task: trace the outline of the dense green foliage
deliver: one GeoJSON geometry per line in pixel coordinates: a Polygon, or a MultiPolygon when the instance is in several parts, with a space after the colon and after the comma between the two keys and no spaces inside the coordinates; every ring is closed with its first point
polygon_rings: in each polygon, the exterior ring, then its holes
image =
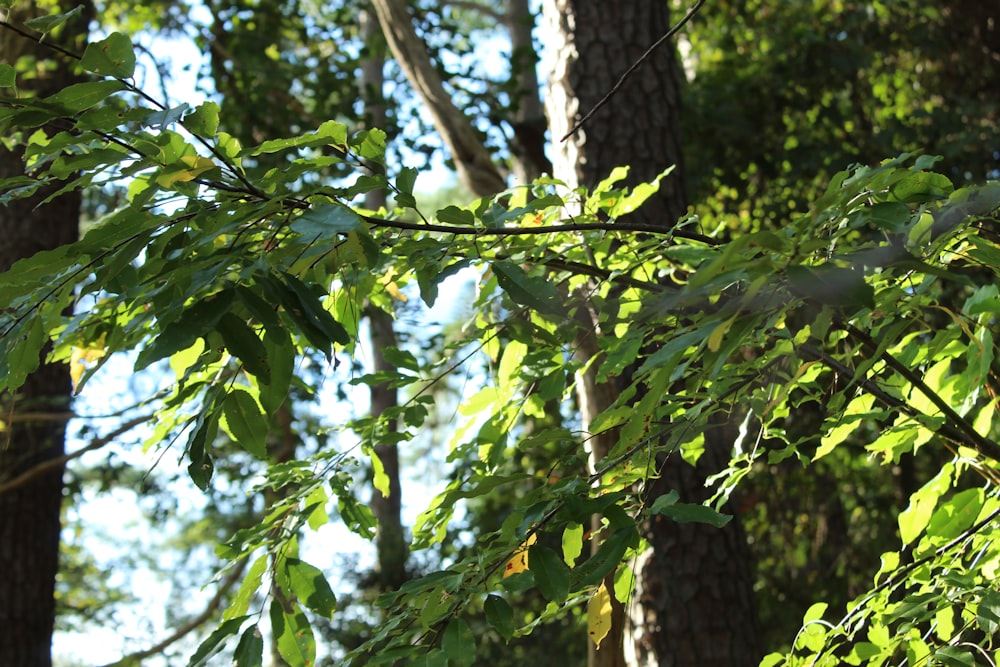
{"type": "MultiPolygon", "coordinates": [[[[274,417],[296,392],[307,392],[303,358],[334,369],[357,354],[363,310],[370,305],[390,312],[406,293],[433,305],[450,275],[471,268],[478,279],[472,315],[449,352],[483,360],[477,391],[461,403],[461,425],[449,432],[450,458],[463,464],[413,526],[415,550],[428,550],[449,538],[463,504],[519,489],[498,522],[475,535],[475,549],[454,549],[440,568],[380,597],[384,620],[349,657],[359,664],[475,664],[474,646],[550,630],[541,624],[593,599],[605,574],[617,571],[621,600],[631,593],[629,563],[642,547],[636,525],[652,513],[680,521],[726,522],[720,502],[748,487],[769,492],[754,476],[794,464],[808,480],[881,479],[872,462],[889,468],[914,457],[932,471],[898,518],[899,541],[878,542],[881,568],[846,610],[821,602],[807,611],[803,630],[766,664],[881,664],[901,661],[970,664],[989,651],[1000,620],[995,533],[998,512],[995,331],[1000,295],[994,282],[1000,263],[995,221],[1000,184],[963,187],[965,178],[927,156],[908,155],[830,173],[784,223],[703,230],[696,214],[667,231],[619,222],[655,190],[656,183],[621,191],[622,170],[591,191],[570,191],[552,178],[437,212],[416,210],[414,170],[387,171],[384,132],[327,121],[294,136],[240,142],[216,103],[166,108],[132,85],[135,62],[130,39],[116,32],[88,47],[79,64],[93,79],[43,100],[20,96],[14,68],[0,68],[0,122],[5,140],[27,144],[28,176],[3,183],[0,203],[60,182],[65,190],[120,186],[128,193],[75,244],[23,261],[0,278],[0,389],[15,389],[33,369],[45,342],[82,373],[77,388],[114,355],[132,354],[136,371],[156,367],[173,379],[153,403],[156,413],[149,449],[183,448],[190,476],[207,493],[233,458],[254,458],[263,472],[258,488],[275,490],[273,505],[217,548],[243,583],[193,663],[228,643],[239,665],[261,664],[265,618],[290,664],[311,664],[316,650],[311,627],[334,614],[338,603],[321,569],[299,559],[298,540],[336,515],[357,534],[372,539],[376,523],[352,479],[360,457],[371,464],[376,486],[386,484],[373,447],[390,439],[406,442],[431,425],[435,384],[463,368],[451,355],[421,357],[406,349],[386,350],[397,370],[353,376],[358,384],[392,383],[410,391],[408,402],[380,417],[344,421],[334,427],[349,438],[290,461],[276,462],[268,446],[274,417]],[[653,473],[656,454],[697,458],[705,432],[723,416],[743,423],[730,467],[717,477],[714,507],[690,506],[668,495],[647,506],[634,488],[653,473]],[[587,477],[573,407],[574,373],[593,362],[608,376],[636,366],[633,381],[598,426],[619,431],[619,443],[598,477],[587,477]],[[572,356],[579,307],[600,313],[602,357],[579,361],[572,356]],[[593,513],[608,525],[599,553],[588,558],[583,531],[593,513]],[[375,188],[392,191],[397,210],[364,211],[360,199],[375,188]],[[504,577],[505,566],[529,541],[527,571],[504,577]],[[524,591],[544,603],[526,611],[517,605],[524,591]],[[545,420],[552,404],[561,405],[564,419],[545,420]],[[543,449],[549,468],[526,462],[543,449]]],[[[844,494],[852,517],[892,497],[883,487],[844,494]]],[[[783,176],[816,181],[831,162],[801,166],[793,149],[783,176]]],[[[769,213],[750,217],[770,221],[787,198],[765,197],[769,213]]],[[[790,137],[810,115],[781,115],[790,137]]],[[[895,513],[880,507],[879,525],[895,522],[895,513]]],[[[769,187],[789,187],[771,173],[769,187]]],[[[723,171],[710,178],[741,180],[723,171]]]]}

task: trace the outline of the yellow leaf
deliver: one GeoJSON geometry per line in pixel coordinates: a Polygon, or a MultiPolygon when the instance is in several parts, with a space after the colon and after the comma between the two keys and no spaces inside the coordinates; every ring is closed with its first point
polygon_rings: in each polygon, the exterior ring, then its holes
{"type": "Polygon", "coordinates": [[[74,392],[76,391],[84,373],[86,372],[89,364],[97,361],[106,355],[106,350],[102,347],[94,347],[82,348],[74,346],[72,350],[70,362],[70,373],[74,392]]]}
{"type": "Polygon", "coordinates": [[[403,302],[407,302],[407,297],[400,291],[398,286],[395,281],[391,281],[386,284],[386,291],[394,298],[399,301],[403,302]]]}
{"type": "Polygon", "coordinates": [[[589,602],[587,611],[588,621],[588,635],[598,648],[610,630],[612,619],[611,595],[603,582],[589,602]]]}
{"type": "Polygon", "coordinates": [[[507,562],[503,576],[505,578],[512,575],[527,571],[529,569],[528,558],[528,548],[537,541],[537,537],[534,533],[529,536],[525,542],[520,545],[512,558],[507,562]]]}
{"type": "Polygon", "coordinates": [[[721,323],[712,331],[707,340],[707,344],[710,351],[716,352],[720,349],[723,338],[726,333],[731,327],[737,317],[735,315],[724,322],[721,323]]]}

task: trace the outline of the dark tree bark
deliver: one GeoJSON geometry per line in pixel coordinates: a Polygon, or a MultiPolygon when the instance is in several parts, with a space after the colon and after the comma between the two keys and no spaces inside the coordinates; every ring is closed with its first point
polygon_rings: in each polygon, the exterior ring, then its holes
{"type": "Polygon", "coordinates": [[[667,3],[649,3],[636,0],[618,0],[606,2],[585,2],[578,0],[547,0],[543,3],[546,45],[553,51],[554,65],[548,83],[546,106],[553,145],[552,160],[556,176],[573,187],[579,185],[594,186],[615,167],[629,165],[629,184],[651,180],[672,164],[677,168],[662,184],[659,195],[639,209],[635,220],[671,227],[687,210],[682,161],[679,90],[682,73],[670,46],[666,46],[644,64],[602,109],[568,139],[561,141],[577,120],[594,108],[620,77],[659,38],[670,29],[667,3]]]}
{"type": "MultiPolygon", "coordinates": [[[[58,564],[63,477],[63,467],[38,475],[0,496],[0,665],[7,667],[46,667],[51,665],[51,639],[55,616],[54,590],[58,564]]],[[[64,453],[65,422],[72,390],[67,368],[64,364],[42,364],[15,393],[0,395],[0,414],[6,428],[0,435],[0,482],[10,480],[64,453]]],[[[79,194],[64,195],[41,207],[39,203],[51,190],[30,199],[19,200],[0,208],[0,271],[7,271],[17,260],[77,240],[81,201],[79,194]]],[[[37,67],[32,74],[18,80],[19,93],[47,96],[76,81],[69,64],[59,60],[50,68],[37,67]]],[[[9,31],[0,30],[0,62],[15,64],[20,56],[35,56],[41,61],[50,59],[53,53],[9,31]]],[[[24,173],[21,147],[10,150],[0,145],[0,180],[24,173]]],[[[20,3],[7,19],[13,24],[38,15],[28,3],[20,3]]],[[[67,36],[83,36],[86,32],[86,19],[65,27],[67,36]]]]}
{"type": "MultiPolygon", "coordinates": [[[[651,180],[672,164],[677,168],[662,182],[660,192],[633,215],[636,221],[669,227],[687,210],[682,161],[680,111],[681,70],[672,47],[665,47],[642,66],[601,110],[566,141],[559,141],[579,118],[594,108],[620,77],[670,26],[668,4],[631,0],[595,3],[584,0],[547,0],[542,4],[548,24],[547,43],[556,55],[546,103],[554,142],[554,175],[572,186],[594,186],[617,166],[630,166],[628,184],[651,180]]],[[[749,550],[737,519],[721,530],[700,523],[683,524],[657,517],[642,527],[651,547],[636,568],[637,588],[628,624],[619,609],[613,616],[612,634],[623,624],[624,642],[611,634],[590,656],[591,667],[628,665],[690,667],[756,665],[759,658],[749,550]]],[[[702,502],[706,497],[705,478],[726,465],[732,441],[721,428],[706,434],[706,452],[696,468],[688,465],[676,454],[661,460],[660,478],[651,481],[643,491],[653,497],[675,490],[684,502],[702,502]]],[[[581,379],[581,402],[585,432],[591,418],[609,406],[618,393],[612,380],[600,386],[594,377],[598,364],[581,379]]],[[[592,467],[615,445],[615,433],[590,438],[592,467]]],[[[589,358],[598,351],[591,332],[597,332],[597,319],[590,317],[589,331],[577,341],[582,356],[589,358]]],[[[619,387],[631,379],[618,377],[619,387]]]]}

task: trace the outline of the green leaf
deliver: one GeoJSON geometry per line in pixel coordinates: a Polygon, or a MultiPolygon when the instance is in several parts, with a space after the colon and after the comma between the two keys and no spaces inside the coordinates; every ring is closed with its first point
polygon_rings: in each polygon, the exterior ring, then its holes
{"type": "Polygon", "coordinates": [[[976,617],[977,623],[982,631],[988,636],[994,636],[1000,629],[1000,593],[993,591],[986,591],[976,607],[976,617]]]}
{"type": "Polygon", "coordinates": [[[263,343],[256,333],[240,318],[230,312],[224,314],[218,323],[217,328],[230,354],[240,360],[245,371],[257,377],[262,384],[268,384],[270,380],[270,368],[266,349],[263,343]]]}
{"type": "Polygon", "coordinates": [[[14,67],[6,63],[0,63],[0,88],[5,87],[15,87],[16,81],[16,71],[14,67]]]}
{"type": "Polygon", "coordinates": [[[530,548],[528,561],[539,590],[546,599],[559,603],[564,602],[568,596],[570,581],[570,571],[564,561],[555,551],[539,544],[535,544],[530,548]]]}
{"type": "Polygon", "coordinates": [[[955,646],[945,646],[936,650],[933,657],[941,664],[956,667],[976,667],[977,663],[975,657],[971,651],[955,646]]]}
{"type": "Polygon", "coordinates": [[[23,385],[27,377],[39,367],[41,359],[41,351],[47,340],[44,327],[40,317],[33,317],[21,327],[17,336],[8,335],[8,349],[14,351],[4,356],[8,366],[5,386],[9,389],[16,389],[23,385]]]}
{"type": "Polygon", "coordinates": [[[953,186],[950,180],[945,176],[938,173],[921,171],[913,173],[893,185],[890,190],[896,200],[903,203],[920,203],[944,197],[953,191],[953,186]]]}
{"type": "MultiPolygon", "coordinates": [[[[308,286],[293,275],[285,273],[282,276],[285,285],[289,288],[286,292],[287,296],[292,297],[281,303],[287,311],[303,328],[303,332],[320,350],[329,350],[330,343],[338,343],[342,345],[348,345],[351,340],[346,330],[323,306],[318,295],[308,286]],[[308,336],[310,331],[319,333],[321,337],[318,341],[308,336]]],[[[331,354],[327,353],[328,359],[331,354]]]]}
{"type": "Polygon", "coordinates": [[[361,220],[357,213],[345,205],[324,202],[313,205],[305,212],[294,220],[291,225],[292,229],[307,238],[329,239],[359,229],[361,225],[361,220]]]}
{"type": "Polygon", "coordinates": [[[249,567],[239,588],[230,605],[223,614],[223,619],[229,619],[237,617],[242,617],[246,614],[252,600],[260,588],[264,574],[268,567],[269,556],[265,554],[258,557],[249,567]]]}
{"type": "Polygon", "coordinates": [[[216,418],[212,415],[207,415],[203,413],[196,423],[196,427],[189,439],[187,449],[189,460],[188,473],[193,482],[203,491],[207,490],[208,484],[214,474],[214,464],[208,451],[208,447],[214,439],[218,424],[216,418]]]}
{"type": "Polygon", "coordinates": [[[203,641],[188,662],[189,667],[201,667],[211,664],[208,660],[221,650],[224,642],[227,638],[236,634],[248,616],[241,616],[224,622],[203,641]]]}
{"type": "Polygon", "coordinates": [[[719,513],[711,508],[700,504],[677,503],[678,495],[674,490],[667,494],[656,499],[648,511],[652,514],[666,516],[680,523],[705,523],[720,528],[731,522],[732,516],[719,513]]]}
{"type": "Polygon", "coordinates": [[[505,599],[497,595],[489,594],[484,603],[484,610],[487,621],[506,641],[513,637],[515,630],[514,618],[512,609],[505,599]]]}
{"type": "Polygon", "coordinates": [[[270,617],[277,648],[280,655],[293,666],[309,666],[314,664],[316,647],[312,629],[305,615],[297,605],[291,611],[286,612],[278,600],[272,600],[270,607],[270,617]]]}
{"type": "Polygon", "coordinates": [[[234,653],[234,657],[237,667],[263,667],[263,639],[258,626],[255,624],[246,629],[243,633],[237,646],[234,653]]]}
{"type": "Polygon", "coordinates": [[[267,414],[274,414],[287,398],[295,368],[296,353],[295,348],[287,331],[283,329],[269,330],[265,333],[263,342],[266,350],[271,372],[271,378],[270,383],[260,388],[260,402],[267,414]]]}
{"type": "Polygon", "coordinates": [[[136,60],[132,44],[128,37],[116,31],[103,40],[88,44],[84,52],[80,64],[83,69],[101,75],[124,79],[132,77],[134,73],[136,60]]]}
{"type": "Polygon", "coordinates": [[[413,195],[413,190],[418,173],[415,169],[406,167],[400,170],[396,180],[395,204],[400,207],[409,208],[416,208],[416,201],[413,195]]]}
{"type": "Polygon", "coordinates": [[[113,94],[124,89],[125,85],[119,81],[111,80],[109,81],[95,81],[70,85],[62,89],[57,93],[40,101],[47,106],[59,110],[62,114],[73,115],[90,108],[103,101],[113,94]]]}
{"type": "Polygon", "coordinates": [[[448,206],[436,212],[436,217],[439,223],[461,226],[474,226],[475,222],[475,216],[471,211],[454,206],[448,206]]]}
{"type": "Polygon", "coordinates": [[[220,106],[215,102],[208,101],[195,108],[193,112],[186,117],[183,124],[186,129],[197,136],[209,139],[213,138],[218,130],[220,119],[220,106]]]}
{"type": "Polygon", "coordinates": [[[951,540],[958,537],[974,523],[983,505],[984,499],[983,488],[973,488],[959,492],[955,496],[940,504],[928,523],[927,528],[928,536],[951,540]]]}
{"type": "Polygon", "coordinates": [[[144,348],[137,357],[134,368],[137,372],[147,367],[153,362],[188,348],[200,337],[215,329],[219,321],[227,314],[235,299],[234,290],[226,289],[198,301],[185,310],[177,320],[167,325],[150,345],[144,348]]]}
{"type": "Polygon", "coordinates": [[[562,546],[564,562],[571,567],[575,564],[576,560],[582,552],[583,548],[583,526],[579,523],[571,523],[565,527],[562,537],[562,546]]]}
{"type": "Polygon", "coordinates": [[[80,5],[65,13],[55,14],[36,18],[25,21],[25,26],[37,31],[47,33],[63,25],[72,18],[80,15],[83,9],[83,5],[80,5]]]}
{"type": "Polygon", "coordinates": [[[467,667],[475,664],[476,658],[476,644],[473,634],[463,619],[455,619],[448,625],[443,634],[441,645],[442,651],[447,657],[449,665],[456,667],[467,667]]]}
{"type": "Polygon", "coordinates": [[[558,300],[556,287],[542,278],[528,276],[520,266],[508,261],[493,262],[492,268],[496,276],[499,285],[515,303],[526,306],[535,310],[542,314],[553,315],[562,315],[565,311],[558,300]]]}
{"type": "Polygon", "coordinates": [[[323,573],[317,568],[298,559],[288,558],[285,562],[286,572],[291,588],[298,600],[310,609],[325,618],[332,618],[336,608],[336,599],[323,573]]]}
{"type": "Polygon", "coordinates": [[[811,266],[793,265],[788,267],[789,288],[794,294],[824,305],[874,309],[874,290],[865,280],[863,272],[853,268],[844,268],[831,265],[811,266]]]}
{"type": "Polygon", "coordinates": [[[235,387],[229,391],[223,400],[223,413],[227,429],[240,446],[257,458],[263,460],[267,459],[266,441],[268,430],[268,420],[262,413],[256,401],[249,392],[239,387],[235,387]]]}

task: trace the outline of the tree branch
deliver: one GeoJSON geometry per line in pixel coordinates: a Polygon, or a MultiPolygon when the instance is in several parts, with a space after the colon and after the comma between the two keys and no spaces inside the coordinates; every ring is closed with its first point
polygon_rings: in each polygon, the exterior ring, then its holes
{"type": "Polygon", "coordinates": [[[397,220],[391,220],[366,216],[360,216],[366,222],[374,226],[406,230],[465,235],[471,235],[479,237],[497,237],[520,236],[585,231],[631,232],[647,234],[654,234],[670,238],[675,237],[699,242],[713,247],[724,245],[724,241],[695,232],[690,232],[674,227],[666,227],[636,223],[619,222],[607,223],[576,223],[531,227],[499,227],[495,228],[408,222],[397,220]]]}
{"type": "Polygon", "coordinates": [[[175,632],[151,647],[124,656],[116,662],[105,665],[102,667],[122,667],[135,664],[144,659],[161,653],[172,644],[178,641],[208,621],[216,612],[225,600],[226,594],[242,576],[249,560],[244,558],[220,583],[215,595],[202,612],[179,628],[175,632]]]}
{"type": "Polygon", "coordinates": [[[151,419],[154,415],[150,414],[134,418],[124,423],[107,435],[97,438],[87,445],[73,452],[47,460],[6,482],[0,484],[0,495],[10,492],[40,477],[63,469],[66,463],[81,456],[86,453],[104,447],[122,434],[151,419]]]}
{"type": "Polygon", "coordinates": [[[371,0],[383,33],[396,60],[430,112],[434,124],[452,156],[463,184],[477,196],[489,196],[505,189],[506,182],[492,161],[492,157],[470,121],[456,105],[445,89],[441,78],[431,61],[425,44],[417,34],[404,0],[371,0]]]}

